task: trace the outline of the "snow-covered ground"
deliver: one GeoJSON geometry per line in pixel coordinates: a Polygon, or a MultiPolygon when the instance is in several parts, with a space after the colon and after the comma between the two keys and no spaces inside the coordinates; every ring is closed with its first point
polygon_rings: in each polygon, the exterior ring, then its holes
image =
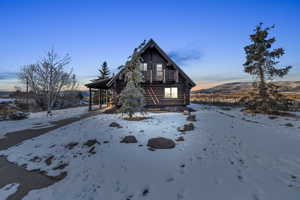
{"type": "Polygon", "coordinates": [[[88,107],[86,106],[82,106],[84,107],[68,108],[70,109],[55,110],[53,111],[53,115],[47,117],[47,113],[45,111],[41,112],[32,113],[30,114],[28,119],[14,121],[16,120],[8,121],[0,121],[0,139],[7,133],[9,132],[21,130],[31,128],[39,128],[44,127],[51,126],[50,122],[72,117],[79,117],[80,115],[88,112],[88,107]]]}
{"type": "Polygon", "coordinates": [[[0,103],[5,102],[12,102],[16,99],[8,98],[0,98],[0,103]]]}
{"type": "Polygon", "coordinates": [[[5,199],[16,192],[19,186],[19,184],[17,183],[12,183],[10,184],[9,184],[1,188],[0,189],[0,195],[1,199],[5,199]]]}
{"type": "Polygon", "coordinates": [[[182,134],[175,129],[186,123],[186,116],[180,113],[147,114],[152,118],[142,121],[128,121],[122,120],[120,115],[112,114],[104,114],[84,119],[22,143],[5,151],[1,151],[0,155],[7,155],[9,161],[15,162],[19,165],[27,164],[27,170],[38,169],[45,170],[48,175],[57,175],[64,171],[68,173],[67,177],[58,183],[43,189],[32,191],[24,198],[28,200],[37,199],[46,200],[50,199],[79,200],[92,199],[119,200],[155,200],[159,199],[168,200],[197,200],[201,199],[210,200],[220,199],[253,200],[299,200],[300,194],[300,121],[293,118],[281,117],[270,120],[269,116],[244,114],[237,109],[225,110],[215,107],[192,105],[197,111],[196,115],[195,130],[182,134]],[[176,142],[176,147],[172,149],[150,151],[147,147],[147,139],[159,136],[165,137],[175,140],[178,136],[183,136],[185,140],[181,142],[176,142]],[[138,144],[126,144],[120,143],[121,138],[127,135],[133,135],[138,139],[138,144]],[[83,144],[90,139],[96,139],[99,143],[90,148],[83,144]],[[118,122],[124,128],[116,128],[108,126],[112,122],[118,122]]]}

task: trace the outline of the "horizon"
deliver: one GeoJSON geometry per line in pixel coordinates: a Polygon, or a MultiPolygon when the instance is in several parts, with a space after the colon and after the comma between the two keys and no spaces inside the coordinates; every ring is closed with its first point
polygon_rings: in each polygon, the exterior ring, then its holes
{"type": "Polygon", "coordinates": [[[75,1],[71,3],[67,1],[14,1],[0,1],[0,14],[1,20],[0,25],[2,33],[0,50],[1,54],[0,65],[0,91],[13,91],[15,86],[22,86],[15,76],[23,65],[35,63],[44,56],[47,50],[53,47],[60,56],[70,53],[72,61],[68,66],[67,70],[73,69],[81,84],[80,89],[86,89],[81,86],[87,83],[98,75],[98,69],[103,61],[107,61],[112,73],[116,73],[118,66],[122,65],[135,47],[143,40],[153,38],[157,43],[197,84],[192,90],[208,88],[225,83],[252,81],[251,76],[243,72],[243,64],[245,57],[243,47],[250,43],[249,36],[258,23],[263,22],[265,27],[275,24],[275,29],[271,31],[270,36],[275,36],[277,41],[273,47],[283,47],[287,52],[280,60],[282,65],[293,65],[292,69],[288,76],[277,81],[295,81],[300,80],[299,57],[300,47],[294,44],[300,43],[300,30],[296,28],[300,25],[300,15],[298,11],[300,7],[300,2],[293,0],[283,2],[266,0],[262,1],[246,1],[240,2],[232,0],[225,3],[221,1],[186,1],[175,4],[170,1],[159,2],[159,6],[142,3],[114,1],[100,3],[96,1],[75,1]],[[146,14],[145,9],[149,10],[150,14],[146,14]]]}

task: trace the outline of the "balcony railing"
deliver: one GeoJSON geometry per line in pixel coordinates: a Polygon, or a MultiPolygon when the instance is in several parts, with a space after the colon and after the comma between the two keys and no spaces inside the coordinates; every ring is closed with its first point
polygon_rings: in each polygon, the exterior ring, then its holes
{"type": "Polygon", "coordinates": [[[146,71],[143,71],[142,73],[144,77],[144,81],[147,82],[161,81],[168,82],[172,82],[177,80],[176,70],[164,70],[162,74],[158,74],[150,70],[146,71]]]}

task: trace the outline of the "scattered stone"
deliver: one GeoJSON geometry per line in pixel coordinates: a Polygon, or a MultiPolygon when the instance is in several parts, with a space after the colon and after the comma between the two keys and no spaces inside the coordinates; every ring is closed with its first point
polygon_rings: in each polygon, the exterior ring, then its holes
{"type": "Polygon", "coordinates": [[[145,196],[149,193],[149,188],[148,190],[147,188],[143,190],[142,195],[145,196]]]}
{"type": "Polygon", "coordinates": [[[181,164],[180,167],[183,168],[185,167],[185,164],[181,164]]]}
{"type": "Polygon", "coordinates": [[[166,182],[171,182],[175,180],[173,177],[169,177],[171,178],[166,179],[166,182]]]}
{"type": "Polygon", "coordinates": [[[155,151],[155,149],[151,147],[149,147],[148,150],[151,151],[155,151]]]}
{"type": "Polygon", "coordinates": [[[140,130],[139,132],[144,132],[144,130],[140,130]]]}
{"type": "Polygon", "coordinates": [[[293,179],[297,179],[297,177],[295,175],[291,175],[292,180],[293,179]]]}
{"type": "Polygon", "coordinates": [[[100,142],[99,142],[95,139],[90,139],[92,140],[88,140],[88,141],[84,143],[84,145],[90,147],[96,144],[100,144],[100,142]]]}
{"type": "Polygon", "coordinates": [[[181,136],[177,138],[174,140],[178,142],[180,141],[184,141],[184,138],[181,136]]]}
{"type": "Polygon", "coordinates": [[[74,147],[78,145],[78,142],[72,142],[68,144],[64,147],[67,148],[70,150],[74,148],[74,147]]]}
{"type": "Polygon", "coordinates": [[[69,165],[67,163],[63,163],[59,165],[58,166],[53,168],[53,170],[56,170],[63,169],[67,166],[69,165]]]}
{"type": "Polygon", "coordinates": [[[109,125],[110,127],[123,128],[121,125],[116,122],[113,122],[109,125]]]}
{"type": "Polygon", "coordinates": [[[136,136],[126,136],[119,142],[122,143],[137,143],[138,142],[136,138],[134,137],[136,136]]]}
{"type": "Polygon", "coordinates": [[[40,162],[42,159],[40,157],[36,156],[31,159],[30,160],[30,161],[35,162],[40,162]]]}
{"type": "Polygon", "coordinates": [[[188,110],[184,110],[183,113],[185,115],[190,115],[190,111],[188,110]]]}
{"type": "Polygon", "coordinates": [[[180,132],[190,131],[194,130],[194,124],[192,123],[187,123],[189,124],[184,124],[184,126],[183,127],[179,127],[176,129],[180,132]]]}
{"type": "Polygon", "coordinates": [[[55,157],[53,155],[49,157],[45,160],[46,165],[48,165],[48,166],[52,164],[52,159],[55,157]]]}
{"type": "Polygon", "coordinates": [[[104,145],[105,144],[109,143],[109,141],[103,141],[104,145]]]}
{"type": "Polygon", "coordinates": [[[196,121],[196,115],[190,115],[185,119],[188,121],[196,121]]]}
{"type": "Polygon", "coordinates": [[[167,149],[174,148],[176,144],[175,143],[173,140],[166,138],[162,137],[158,137],[156,138],[152,138],[148,140],[148,142],[147,146],[148,146],[155,149],[167,149]]]}
{"type": "Polygon", "coordinates": [[[144,145],[141,144],[137,146],[141,147],[144,145]]]}
{"type": "Polygon", "coordinates": [[[178,127],[177,130],[180,132],[184,132],[185,130],[183,125],[182,127],[178,127]]]}

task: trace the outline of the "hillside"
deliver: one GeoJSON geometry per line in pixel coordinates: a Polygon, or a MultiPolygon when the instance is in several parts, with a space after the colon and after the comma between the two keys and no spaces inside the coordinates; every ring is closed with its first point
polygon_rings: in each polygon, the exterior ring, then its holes
{"type": "MultiPolygon", "coordinates": [[[[198,93],[207,94],[226,93],[243,93],[247,92],[252,89],[252,82],[235,82],[231,83],[228,83],[216,86],[208,89],[204,89],[193,91],[191,92],[194,94],[200,94],[198,93]]],[[[300,93],[300,81],[279,81],[274,83],[280,86],[280,91],[283,92],[293,92],[300,93]]]]}

